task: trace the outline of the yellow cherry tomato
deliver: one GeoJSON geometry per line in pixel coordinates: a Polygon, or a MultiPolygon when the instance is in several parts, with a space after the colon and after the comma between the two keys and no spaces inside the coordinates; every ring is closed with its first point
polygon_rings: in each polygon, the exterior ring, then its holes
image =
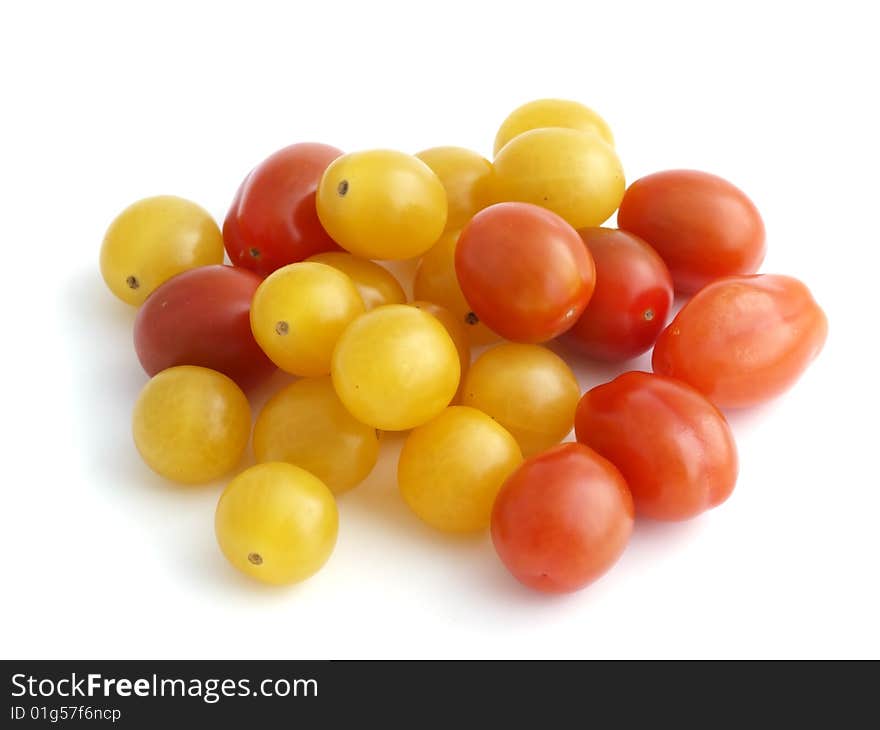
{"type": "Polygon", "coordinates": [[[153,471],[173,481],[186,484],[204,483],[225,475],[239,463],[250,435],[251,413],[247,398],[238,386],[227,376],[206,368],[194,366],[180,366],[167,369],[154,376],[142,390],[135,405],[132,424],[135,444],[144,461],[153,471]]]}
{"type": "Polygon", "coordinates": [[[434,244],[445,228],[447,215],[446,193],[440,180],[426,164],[414,156],[391,150],[371,150],[343,155],[330,164],[319,183],[316,202],[319,219],[326,230],[338,244],[353,254],[372,259],[406,259],[420,255],[434,244]]]}
{"type": "Polygon", "coordinates": [[[465,225],[475,213],[491,204],[491,181],[494,169],[490,162],[475,152],[464,148],[451,146],[442,146],[425,150],[415,155],[428,165],[438,177],[446,190],[448,205],[448,212],[446,226],[447,230],[459,229],[465,225]]]}
{"type": "Polygon", "coordinates": [[[250,311],[251,326],[255,339],[266,354],[279,368],[295,375],[316,376],[329,374],[333,349],[339,336],[348,324],[365,311],[362,298],[351,279],[336,268],[315,262],[298,262],[278,269],[262,282],[255,292],[250,311]]]}
{"type": "Polygon", "coordinates": [[[343,252],[334,251],[314,255],[306,260],[327,265],[337,269],[351,278],[362,298],[367,311],[385,304],[402,304],[406,302],[406,294],[398,281],[390,271],[373,261],[343,252]]]}
{"type": "Polygon", "coordinates": [[[563,360],[545,347],[527,344],[503,343],[486,351],[474,361],[462,386],[462,403],[480,410],[493,418],[513,435],[526,457],[532,456],[560,442],[573,427],[575,410],[580,396],[579,386],[572,371],[563,360]]]}
{"type": "Polygon", "coordinates": [[[417,266],[413,282],[414,299],[434,303],[448,310],[464,325],[470,342],[474,345],[482,345],[497,341],[500,337],[483,324],[472,310],[466,300],[459,284],[455,269],[455,249],[460,231],[450,231],[445,233],[431,249],[423,255],[417,266]]]}
{"type": "Polygon", "coordinates": [[[316,476],[334,492],[339,493],[354,487],[366,478],[375,464],[379,453],[379,437],[375,429],[356,420],[344,407],[335,392],[330,377],[300,379],[274,395],[266,404],[256,420],[253,439],[254,452],[258,462],[270,462],[281,461],[300,466],[316,476]]]}
{"type": "Polygon", "coordinates": [[[452,340],[444,327],[433,315],[408,305],[387,305],[368,312],[351,323],[340,337],[333,355],[331,372],[334,387],[344,405],[355,418],[378,429],[395,431],[413,428],[433,418],[449,404],[456,392],[460,379],[459,356],[452,340]]]}
{"type": "Polygon", "coordinates": [[[136,306],[140,305],[154,289],[175,275],[191,268],[222,263],[224,258],[224,246],[221,231],[209,214],[197,204],[175,196],[158,196],[141,200],[129,206],[113,220],[104,237],[100,255],[100,269],[107,286],[119,299],[136,306]]]}
{"type": "Polygon", "coordinates": [[[398,465],[398,485],[404,500],[423,521],[440,530],[451,532],[468,532],[486,529],[489,525],[492,507],[497,493],[506,479],[522,462],[522,455],[515,439],[493,419],[476,409],[454,405],[409,434],[402,449],[398,465]]]}
{"type": "Polygon", "coordinates": [[[543,128],[529,131],[517,136],[504,146],[495,159],[495,193],[497,201],[520,201],[542,206],[558,214],[575,228],[594,227],[604,222],[619,206],[625,190],[625,181],[622,166],[613,148],[594,132],[557,128],[543,128]]]}
{"type": "Polygon", "coordinates": [[[496,136],[493,155],[497,155],[505,144],[518,135],[533,129],[552,127],[557,127],[596,132],[608,145],[614,146],[614,138],[608,125],[595,111],[578,102],[560,99],[539,99],[525,104],[514,110],[503,122],[496,136]]]}
{"type": "Polygon", "coordinates": [[[413,306],[429,313],[436,317],[444,327],[452,340],[458,353],[460,366],[460,385],[452,402],[457,403],[460,399],[461,385],[471,363],[471,349],[465,325],[446,308],[430,302],[418,301],[412,303],[413,306]]]}
{"type": "Polygon", "coordinates": [[[230,482],[219,499],[215,515],[215,534],[222,552],[232,565],[247,575],[270,584],[289,584],[304,580],[319,570],[333,552],[338,532],[338,513],[333,494],[318,478],[302,468],[286,463],[273,462],[257,465],[247,469],[230,482]]]}

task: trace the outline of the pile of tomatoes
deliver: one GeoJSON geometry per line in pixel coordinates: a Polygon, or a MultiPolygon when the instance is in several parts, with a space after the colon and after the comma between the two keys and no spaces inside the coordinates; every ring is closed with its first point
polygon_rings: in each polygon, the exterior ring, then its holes
{"type": "Polygon", "coordinates": [[[150,379],[134,405],[133,430],[136,447],[152,470],[180,484],[209,483],[235,470],[251,440],[257,465],[240,472],[224,489],[215,513],[215,533],[223,554],[238,570],[269,583],[294,583],[318,571],[334,549],[338,525],[336,496],[365,480],[377,460],[384,431],[408,432],[399,457],[397,480],[403,501],[428,525],[446,532],[490,531],[499,558],[517,579],[536,590],[559,592],[579,589],[602,574],[621,556],[636,518],[684,521],[720,504],[732,493],[738,474],[737,450],[722,409],[751,407],[779,395],[794,383],[825,343],[827,319],[803,284],[787,276],[755,274],[765,255],[765,232],[760,213],[742,191],[719,177],[698,171],[660,171],[626,186],[611,131],[597,113],[574,101],[538,100],[514,110],[497,133],[493,163],[466,149],[443,146],[412,155],[385,149],[346,153],[323,144],[295,144],[272,155],[249,172],[233,200],[222,229],[193,202],[167,196],[139,200],[111,223],[101,250],[101,271],[111,292],[139,309],[134,328],[135,349],[150,379]],[[630,371],[581,395],[571,368],[559,354],[623,363],[653,347],[653,373],[630,371]],[[299,377],[268,400],[253,424],[247,392],[278,369],[299,377]],[[378,261],[417,259],[410,303],[399,280],[378,261]],[[674,294],[693,295],[669,323],[674,294]],[[598,227],[616,212],[618,229],[598,227]],[[574,426],[577,442],[560,444],[574,426]]]}

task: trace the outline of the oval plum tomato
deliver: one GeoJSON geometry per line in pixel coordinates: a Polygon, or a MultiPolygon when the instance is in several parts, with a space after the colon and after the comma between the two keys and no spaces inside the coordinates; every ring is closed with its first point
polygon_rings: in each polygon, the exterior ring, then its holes
{"type": "Polygon", "coordinates": [[[342,151],[327,145],[312,143],[301,143],[286,147],[274,153],[250,172],[238,190],[224,222],[223,235],[226,249],[232,263],[252,270],[264,277],[283,266],[304,260],[314,254],[339,248],[323,228],[318,218],[316,208],[316,190],[321,177],[331,162],[341,155],[342,151]]]}
{"type": "Polygon", "coordinates": [[[525,203],[499,203],[477,213],[461,234],[455,249],[455,268],[464,296],[479,319],[499,335],[516,342],[537,343],[554,338],[571,327],[587,305],[595,285],[595,269],[592,258],[575,230],[556,214],[543,208],[525,203]]]}
{"type": "Polygon", "coordinates": [[[575,101],[551,98],[535,100],[522,105],[513,111],[503,122],[496,135],[493,154],[497,155],[505,144],[518,135],[533,129],[556,127],[595,132],[609,145],[614,146],[613,134],[607,124],[595,111],[575,101]]]}
{"type": "Polygon", "coordinates": [[[447,196],[443,184],[430,167],[417,157],[396,151],[379,149],[346,154],[333,162],[322,177],[318,189],[316,203],[320,220],[334,240],[351,253],[370,259],[402,260],[421,255],[437,241],[444,230],[447,219],[447,196]]]}
{"type": "Polygon", "coordinates": [[[134,341],[136,353],[145,371],[151,376],[172,366],[191,365],[206,367],[224,373],[242,387],[254,385],[273,372],[276,368],[257,344],[251,330],[249,315],[252,298],[262,279],[254,272],[238,267],[216,265],[197,268],[179,274],[158,287],[139,310],[134,325],[134,341]]]}
{"type": "Polygon", "coordinates": [[[100,267],[103,278],[114,295],[129,304],[139,306],[161,284],[182,271],[223,262],[223,242],[220,230],[215,222],[205,210],[191,201],[174,196],[164,195],[142,199],[129,206],[113,220],[105,235],[100,252],[100,267]]]}
{"type": "Polygon", "coordinates": [[[700,393],[685,383],[667,377],[641,372],[628,372],[587,392],[578,405],[575,417],[576,439],[596,450],[619,468],[629,486],[638,514],[657,520],[685,520],[723,502],[733,490],[738,472],[737,452],[731,431],[723,415],[700,393]]]}
{"type": "Polygon", "coordinates": [[[617,221],[619,227],[642,238],[656,250],[668,265],[677,292],[692,293],[711,281],[724,276],[755,273],[765,257],[765,231],[762,219],[755,205],[742,191],[722,178],[703,172],[688,170],[670,170],[649,175],[634,182],[627,190],[620,204],[617,221]]]}
{"type": "Polygon", "coordinates": [[[633,501],[623,477],[615,466],[590,448],[577,443],[566,443],[526,460],[505,482],[496,498],[491,519],[491,533],[496,552],[509,571],[523,584],[538,591],[553,593],[569,592],[582,588],[604,574],[620,557],[631,535],[634,518],[633,501]]]}
{"type": "Polygon", "coordinates": [[[653,352],[653,367],[656,372],[678,378],[694,386],[721,408],[748,407],[776,397],[794,384],[823,347],[827,334],[827,318],[805,285],[794,278],[777,275],[754,275],[727,278],[709,284],[689,301],[660,336],[653,352]]]}
{"type": "Polygon", "coordinates": [[[625,191],[625,181],[623,169],[614,149],[595,132],[561,128],[540,128],[516,136],[501,149],[494,161],[495,176],[493,184],[496,201],[519,201],[539,205],[555,212],[576,228],[600,225],[612,215],[618,207],[625,191]]]}
{"type": "Polygon", "coordinates": [[[588,228],[578,231],[594,260],[596,268],[596,286],[592,297],[582,315],[562,338],[589,357],[612,361],[633,358],[649,349],[664,328],[673,298],[673,284],[668,269],[660,256],[646,243],[637,237],[624,231],[604,228],[588,228]]]}

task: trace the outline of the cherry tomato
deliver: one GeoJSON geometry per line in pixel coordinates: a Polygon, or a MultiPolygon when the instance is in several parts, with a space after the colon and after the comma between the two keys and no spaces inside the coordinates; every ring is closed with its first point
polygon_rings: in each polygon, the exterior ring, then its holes
{"type": "Polygon", "coordinates": [[[496,201],[520,201],[542,206],[558,214],[574,227],[579,228],[599,225],[611,216],[618,207],[625,191],[625,179],[621,164],[613,148],[594,132],[562,128],[540,128],[516,136],[501,149],[494,161],[495,172],[494,185],[496,201]]]}
{"type": "Polygon", "coordinates": [[[765,228],[758,210],[742,191],[722,178],[707,173],[690,170],[670,170],[649,175],[634,182],[626,192],[620,204],[617,221],[619,227],[642,238],[656,250],[668,265],[677,291],[690,294],[717,278],[730,275],[755,273],[765,257],[765,228]]]}
{"type": "Polygon", "coordinates": [[[250,172],[238,190],[224,222],[223,237],[231,263],[253,270],[264,277],[283,266],[303,260],[314,254],[339,248],[319,223],[315,201],[318,182],[329,164],[343,153],[339,149],[323,144],[301,143],[286,147],[274,153],[250,172]]]}
{"type": "Polygon", "coordinates": [[[302,468],[286,463],[265,463],[247,469],[230,482],[219,499],[215,515],[215,534],[222,553],[236,569],[256,579],[271,584],[288,584],[302,581],[317,572],[329,558],[335,545],[338,531],[338,512],[333,495],[320,480],[302,468]]]}
{"type": "Polygon", "coordinates": [[[164,370],[152,378],[142,390],[135,405],[132,424],[135,444],[146,464],[157,473],[175,482],[190,484],[207,482],[225,475],[239,463],[249,439],[251,424],[251,413],[247,398],[238,386],[227,376],[207,368],[192,366],[179,366],[164,370]]]}
{"type": "Polygon", "coordinates": [[[365,311],[363,301],[351,279],[340,271],[327,265],[313,262],[299,262],[278,269],[261,283],[254,296],[250,314],[251,327],[256,341],[273,362],[281,369],[292,374],[304,376],[317,376],[329,374],[332,351],[340,335],[347,325],[365,311]]]}
{"type": "Polygon", "coordinates": [[[465,148],[448,146],[431,148],[415,155],[431,168],[440,180],[447,194],[448,210],[446,230],[457,230],[467,223],[474,214],[491,204],[493,168],[492,164],[480,155],[465,148]]]}
{"type": "Polygon", "coordinates": [[[415,429],[408,435],[401,452],[398,465],[398,483],[402,496],[411,509],[426,523],[440,530],[450,532],[467,532],[485,530],[489,525],[493,502],[504,481],[523,459],[515,439],[492,418],[473,408],[454,406],[446,409],[429,422],[415,429]]]}
{"type": "Polygon", "coordinates": [[[201,266],[223,263],[223,241],[218,226],[207,212],[193,202],[174,196],[157,196],[135,202],[116,217],[107,230],[100,253],[100,270],[108,287],[121,301],[138,306],[160,285],[178,273],[201,266]]]}
{"type": "Polygon", "coordinates": [[[170,279],[156,289],[139,310],[134,325],[134,342],[139,361],[149,376],[176,365],[195,365],[211,368],[227,375],[242,387],[248,387],[259,382],[272,373],[276,368],[256,343],[251,330],[249,315],[252,298],[262,280],[257,274],[242,268],[218,265],[190,269],[170,279]]]}
{"type": "Polygon", "coordinates": [[[731,431],[723,415],[700,393],[685,383],[667,377],[641,372],[628,372],[587,392],[578,404],[575,421],[577,439],[600,453],[619,468],[630,488],[638,514],[657,520],[685,520],[722,503],[734,489],[738,471],[737,452],[731,431]]]}
{"type": "Polygon", "coordinates": [[[446,193],[440,180],[426,164],[414,156],[390,150],[371,150],[347,154],[334,161],[324,173],[317,191],[317,211],[322,224],[337,243],[353,254],[372,259],[408,259],[422,254],[436,242],[445,228],[447,217],[446,193]]]}
{"type": "Polygon", "coordinates": [[[460,398],[461,388],[471,363],[471,347],[465,327],[449,310],[433,303],[416,301],[411,305],[431,314],[443,325],[454,344],[458,353],[460,366],[460,385],[459,390],[453,399],[453,403],[458,402],[460,398]]]}
{"type": "Polygon", "coordinates": [[[330,266],[337,269],[351,278],[362,298],[367,311],[385,304],[402,304],[406,302],[406,295],[398,281],[390,271],[373,261],[355,256],[346,252],[324,252],[311,257],[307,260],[330,266]]]}
{"type": "Polygon", "coordinates": [[[660,336],[653,352],[653,367],[656,372],[678,378],[697,388],[721,408],[748,407],[772,399],[791,387],[821,350],[827,337],[827,318],[804,284],[791,277],[775,275],[754,275],[722,279],[709,284],[690,300],[660,336]]]}
{"type": "Polygon", "coordinates": [[[435,245],[423,255],[417,266],[413,283],[414,299],[432,302],[448,310],[464,325],[470,341],[472,345],[482,345],[499,340],[499,336],[483,324],[472,310],[461,289],[455,270],[455,251],[460,231],[445,232],[435,245]]]}
{"type": "Polygon", "coordinates": [[[275,394],[266,404],[255,422],[253,440],[254,452],[258,462],[284,461],[302,467],[319,478],[334,492],[339,493],[355,487],[366,478],[376,463],[379,451],[379,437],[375,429],[356,420],[344,407],[335,392],[329,377],[300,379],[275,394]]]}
{"type": "Polygon", "coordinates": [[[488,349],[475,360],[463,383],[463,404],[474,407],[486,413],[507,429],[517,441],[525,456],[532,456],[560,442],[572,429],[575,409],[580,396],[580,388],[570,368],[562,359],[546,348],[536,345],[504,343],[488,349]]]}
{"type": "Polygon", "coordinates": [[[479,212],[462,231],[455,250],[455,269],[465,297],[480,320],[501,336],[513,341],[535,343],[552,339],[571,327],[587,305],[595,285],[595,269],[592,258],[575,230],[557,215],[546,209],[523,203],[500,203],[479,212]]]}
{"type": "Polygon", "coordinates": [[[588,447],[575,443],[566,443],[526,460],[506,481],[496,499],[491,518],[491,533],[495,548],[502,562],[519,581],[530,588],[547,593],[562,593],[578,590],[600,577],[616,562],[627,545],[633,526],[633,501],[625,481],[615,466],[588,447]]]}
{"type": "Polygon", "coordinates": [[[618,230],[602,228],[589,228],[578,231],[593,257],[596,268],[596,287],[586,309],[572,328],[562,338],[590,357],[612,361],[633,358],[649,349],[664,327],[673,299],[673,284],[668,269],[660,256],[646,243],[634,235],[618,230]]]}
{"type": "Polygon", "coordinates": [[[606,122],[593,110],[575,101],[559,99],[539,99],[522,105],[516,109],[504,120],[495,138],[494,153],[496,157],[504,145],[516,136],[533,129],[552,127],[559,127],[596,133],[609,145],[614,146],[613,135],[606,122]]]}
{"type": "Polygon", "coordinates": [[[343,332],[333,353],[332,364],[333,385],[342,402],[355,418],[371,426],[384,430],[406,430],[421,425],[436,416],[450,403],[458,388],[460,375],[459,357],[453,342],[443,325],[433,315],[408,305],[386,305],[358,317],[343,332]]]}

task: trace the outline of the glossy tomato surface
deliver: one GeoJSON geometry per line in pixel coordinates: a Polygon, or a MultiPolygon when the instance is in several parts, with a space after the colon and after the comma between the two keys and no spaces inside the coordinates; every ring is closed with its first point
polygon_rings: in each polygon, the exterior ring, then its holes
{"type": "Polygon", "coordinates": [[[320,220],[334,240],[351,253],[370,259],[402,260],[419,256],[437,242],[446,225],[448,208],[446,191],[440,179],[429,166],[417,157],[393,150],[377,149],[346,154],[333,162],[322,177],[318,189],[316,203],[320,220]]]}
{"type": "Polygon", "coordinates": [[[249,317],[252,298],[262,279],[254,272],[238,267],[215,265],[196,268],[179,274],[158,287],[139,309],[134,326],[135,350],[144,369],[151,376],[169,367],[180,365],[195,365],[213,369],[227,375],[242,387],[248,387],[261,381],[275,370],[275,366],[261,350],[252,334],[249,317]]]}
{"type": "Polygon", "coordinates": [[[630,488],[638,514],[660,520],[685,520],[723,502],[733,490],[738,472],[737,452],[731,431],[723,415],[700,393],[685,383],[663,376],[641,372],[628,372],[587,392],[578,405],[575,417],[576,439],[596,450],[619,468],[630,488]]]}
{"type": "Polygon", "coordinates": [[[270,156],[249,173],[237,192],[224,222],[223,237],[231,263],[253,270],[264,277],[283,266],[303,260],[317,253],[339,248],[323,228],[318,218],[316,207],[316,190],[322,175],[331,162],[341,155],[341,151],[331,146],[314,143],[301,143],[286,147],[270,156]]]}
{"type": "Polygon", "coordinates": [[[614,139],[608,124],[593,110],[578,102],[562,99],[549,98],[535,100],[522,105],[510,113],[499,128],[494,145],[494,154],[497,155],[510,140],[517,136],[533,129],[550,128],[564,128],[597,133],[609,146],[614,146],[614,139]]]}
{"type": "Polygon", "coordinates": [[[625,179],[622,166],[613,147],[595,132],[564,128],[549,127],[530,130],[515,137],[501,149],[494,161],[495,176],[493,183],[496,201],[520,201],[535,204],[552,210],[576,228],[600,225],[610,217],[618,207],[625,192],[625,179]]]}
{"type": "Polygon", "coordinates": [[[495,501],[491,521],[491,534],[496,551],[504,564],[519,581],[535,590],[551,593],[570,592],[586,586],[607,571],[620,557],[631,535],[634,518],[633,501],[623,477],[615,466],[591,449],[578,443],[565,443],[527,460],[505,482],[495,501]]]}
{"type": "Polygon", "coordinates": [[[763,261],[765,254],[765,228],[759,212],[752,202],[741,190],[722,178],[703,172],[691,170],[670,170],[649,175],[634,182],[627,190],[620,204],[617,221],[619,227],[640,237],[656,249],[669,267],[677,292],[692,293],[713,280],[729,275],[754,273],[763,261]]]}
{"type": "Polygon", "coordinates": [[[480,211],[462,231],[455,249],[455,268],[464,296],[479,319],[499,335],[516,342],[537,343],[552,339],[571,327],[587,305],[595,285],[595,269],[592,258],[575,230],[554,212],[526,203],[500,203],[480,211]]]}
{"type": "Polygon", "coordinates": [[[117,297],[129,304],[139,306],[160,285],[177,274],[190,269],[223,262],[223,241],[220,230],[210,214],[194,202],[174,196],[163,195],[142,199],[130,205],[113,220],[105,234],[100,253],[100,270],[107,286],[117,297]]]}
{"type": "Polygon", "coordinates": [[[797,279],[778,275],[755,275],[722,279],[707,286],[691,299],[659,337],[653,353],[653,367],[656,372],[678,378],[691,384],[722,408],[748,407],[774,398],[792,386],[822,349],[827,336],[827,319],[807,287],[797,279]]]}
{"type": "Polygon", "coordinates": [[[619,230],[604,228],[589,228],[578,231],[593,257],[596,268],[596,286],[592,297],[582,315],[563,338],[589,357],[611,361],[633,358],[649,349],[664,328],[673,298],[673,284],[668,269],[660,256],[646,243],[632,234],[619,230]]]}

